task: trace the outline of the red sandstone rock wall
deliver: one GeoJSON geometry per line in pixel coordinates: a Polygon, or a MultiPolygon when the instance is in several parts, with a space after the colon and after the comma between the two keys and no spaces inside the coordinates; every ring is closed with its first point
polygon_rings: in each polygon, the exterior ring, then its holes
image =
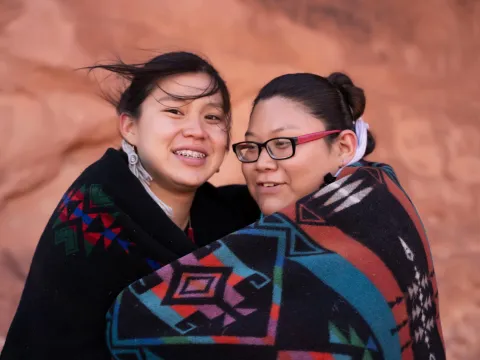
{"type": "MultiPolygon", "coordinates": [[[[107,146],[118,143],[114,111],[98,97],[98,86],[94,79],[72,69],[121,55],[130,61],[152,56],[155,51],[186,49],[207,55],[226,77],[232,91],[235,117],[234,140],[239,139],[245,128],[251,101],[259,87],[276,75],[294,71],[308,71],[326,74],[335,70],[347,71],[368,93],[367,117],[380,143],[374,159],[393,164],[423,217],[431,240],[440,291],[443,328],[450,359],[480,359],[478,333],[480,329],[480,235],[480,88],[480,2],[475,0],[336,0],[213,0],[209,1],[97,0],[3,0],[0,4],[0,251],[0,337],[6,333],[18,301],[31,256],[42,229],[62,193],[83,168],[100,156],[107,146]]],[[[238,163],[230,156],[215,179],[215,183],[242,182],[238,163]]]]}

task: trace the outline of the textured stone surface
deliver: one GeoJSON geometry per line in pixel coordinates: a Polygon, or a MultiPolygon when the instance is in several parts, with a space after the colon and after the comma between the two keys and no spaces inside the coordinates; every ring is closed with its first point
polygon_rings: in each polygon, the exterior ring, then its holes
{"type": "MultiPolygon", "coordinates": [[[[143,60],[157,52],[185,49],[207,55],[225,76],[232,91],[234,107],[234,140],[240,139],[245,129],[251,102],[259,87],[276,75],[294,71],[309,71],[325,74],[335,70],[346,71],[367,91],[368,101],[366,119],[371,123],[379,143],[374,159],[392,164],[415,202],[428,230],[438,278],[444,335],[450,359],[480,359],[480,347],[477,340],[480,329],[480,281],[478,276],[480,255],[480,135],[479,112],[480,1],[472,0],[379,1],[363,0],[233,0],[189,1],[65,0],[3,0],[0,4],[0,104],[0,274],[0,346],[16,307],[34,248],[44,226],[64,190],[83,168],[100,156],[107,146],[118,143],[114,110],[99,98],[98,81],[75,69],[120,55],[128,61],[143,60]]],[[[238,166],[231,153],[215,180],[217,184],[243,181],[238,166]]]]}

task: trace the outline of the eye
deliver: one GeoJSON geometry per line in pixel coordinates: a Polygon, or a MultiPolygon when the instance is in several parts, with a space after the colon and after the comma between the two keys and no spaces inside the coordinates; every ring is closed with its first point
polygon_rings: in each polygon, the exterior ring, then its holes
{"type": "Polygon", "coordinates": [[[181,111],[177,109],[173,108],[164,110],[166,112],[176,115],[183,115],[181,111]]]}
{"type": "Polygon", "coordinates": [[[244,158],[254,157],[258,152],[259,150],[257,145],[253,143],[241,143],[237,146],[236,151],[236,153],[241,155],[244,158]]]}
{"type": "Polygon", "coordinates": [[[257,147],[256,145],[252,144],[249,144],[245,145],[241,148],[242,150],[251,152],[252,151],[256,151],[257,147]]]}
{"type": "Polygon", "coordinates": [[[283,139],[279,139],[275,140],[274,146],[279,149],[283,149],[287,148],[291,146],[291,142],[289,140],[283,139]]]}
{"type": "Polygon", "coordinates": [[[209,115],[207,115],[204,117],[208,120],[217,121],[215,122],[222,121],[223,121],[223,118],[219,116],[211,114],[209,115]]]}

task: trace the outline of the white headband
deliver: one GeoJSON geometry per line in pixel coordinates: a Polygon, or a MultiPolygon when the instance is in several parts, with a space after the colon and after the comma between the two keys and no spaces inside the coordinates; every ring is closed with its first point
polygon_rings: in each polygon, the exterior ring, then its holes
{"type": "Polygon", "coordinates": [[[352,159],[344,166],[339,169],[335,175],[336,177],[340,173],[343,168],[352,164],[356,163],[364,157],[366,151],[367,141],[367,137],[369,126],[369,124],[364,121],[362,116],[355,121],[355,132],[358,141],[356,151],[352,159]]]}

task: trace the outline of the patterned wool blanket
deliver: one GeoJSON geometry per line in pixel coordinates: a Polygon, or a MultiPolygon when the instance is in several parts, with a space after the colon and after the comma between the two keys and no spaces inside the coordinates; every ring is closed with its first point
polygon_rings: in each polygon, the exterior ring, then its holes
{"type": "Polygon", "coordinates": [[[139,181],[129,170],[126,154],[121,151],[109,149],[102,158],[87,168],[74,182],[61,199],[47,224],[36,249],[20,303],[8,333],[0,360],[44,360],[48,359],[89,360],[102,360],[111,359],[105,340],[105,314],[120,291],[134,281],[183,256],[206,244],[250,224],[258,218],[258,209],[245,186],[233,186],[217,188],[207,182],[197,190],[191,212],[191,218],[196,245],[167,216],[147,193],[139,181]],[[209,219],[214,219],[221,224],[213,226],[214,220],[209,219]]]}
{"type": "Polygon", "coordinates": [[[108,314],[107,338],[113,357],[117,359],[227,359],[231,360],[386,359],[411,359],[440,360],[445,358],[439,314],[437,285],[428,242],[420,219],[413,205],[399,184],[391,168],[379,163],[363,163],[362,166],[345,168],[335,181],[280,212],[263,218],[252,225],[198,250],[132,284],[120,294],[108,314]]]}

